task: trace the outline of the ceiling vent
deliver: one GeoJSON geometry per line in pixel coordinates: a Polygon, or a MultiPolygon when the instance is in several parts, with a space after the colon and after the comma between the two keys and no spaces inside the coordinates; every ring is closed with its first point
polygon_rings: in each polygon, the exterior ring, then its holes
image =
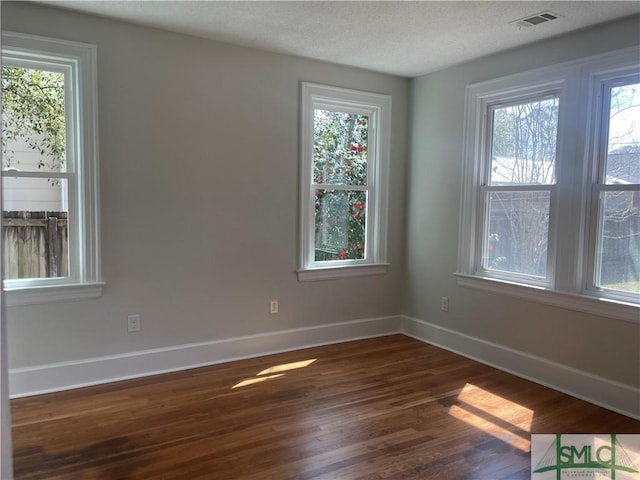
{"type": "Polygon", "coordinates": [[[545,11],[534,15],[532,15],[509,23],[511,23],[521,27],[530,27],[554,20],[560,17],[560,16],[550,11],[545,11]]]}

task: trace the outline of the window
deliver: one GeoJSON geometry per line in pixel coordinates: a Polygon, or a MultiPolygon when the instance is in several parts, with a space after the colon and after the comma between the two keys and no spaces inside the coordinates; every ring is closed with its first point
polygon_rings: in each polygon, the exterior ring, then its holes
{"type": "Polygon", "coordinates": [[[568,308],[637,321],[640,295],[640,68],[636,50],[630,49],[468,86],[466,100],[462,204],[460,223],[458,278],[459,285],[510,294],[568,308]]]}
{"type": "Polygon", "coordinates": [[[95,97],[95,46],[11,33],[2,33],[2,104],[3,108],[2,171],[4,282],[8,304],[25,304],[94,297],[101,295],[98,224],[98,182],[95,97]]]}
{"type": "Polygon", "coordinates": [[[482,184],[483,219],[482,260],[480,267],[486,274],[496,273],[506,277],[520,278],[532,283],[549,283],[553,272],[552,257],[549,253],[549,226],[556,181],[555,173],[559,98],[556,94],[549,94],[519,101],[509,105],[489,105],[488,110],[489,155],[486,162],[487,166],[482,184]]]}
{"type": "Polygon", "coordinates": [[[314,280],[356,275],[384,273],[386,269],[386,239],[387,181],[389,157],[391,96],[304,83],[302,87],[301,193],[301,238],[299,280],[314,280]]]}
{"type": "Polygon", "coordinates": [[[589,286],[607,296],[632,301],[640,295],[640,79],[637,74],[623,75],[616,71],[616,77],[609,79],[598,79],[596,86],[599,101],[597,119],[598,119],[596,156],[597,176],[593,186],[592,203],[593,237],[591,257],[593,264],[589,286]]]}

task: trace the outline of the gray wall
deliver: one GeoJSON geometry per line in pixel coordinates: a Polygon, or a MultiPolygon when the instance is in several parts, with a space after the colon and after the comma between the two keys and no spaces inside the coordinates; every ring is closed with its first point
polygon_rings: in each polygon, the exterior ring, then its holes
{"type": "Polygon", "coordinates": [[[465,87],[469,84],[552,64],[639,44],[638,17],[484,58],[415,79],[412,84],[412,138],[406,202],[406,274],[403,301],[403,313],[459,332],[535,355],[630,385],[640,385],[640,328],[638,324],[615,320],[524,301],[515,298],[458,287],[453,275],[457,267],[458,228],[461,188],[462,148],[465,87]],[[440,296],[450,297],[450,311],[446,313],[440,311],[440,296]]]}
{"type": "Polygon", "coordinates": [[[105,286],[103,297],[98,300],[8,308],[9,364],[14,368],[100,356],[399,313],[402,266],[402,220],[405,167],[408,155],[408,106],[410,86],[407,79],[238,47],[34,5],[2,2],[2,29],[98,44],[99,120],[102,254],[105,286]],[[298,137],[299,87],[301,80],[389,94],[393,96],[389,228],[389,258],[391,266],[387,275],[330,281],[299,283],[295,274],[298,244],[298,137]],[[142,333],[126,333],[126,315],[133,313],[142,314],[142,333]],[[269,299],[280,299],[280,315],[269,315],[269,299]]]}
{"type": "Polygon", "coordinates": [[[638,325],[458,287],[453,276],[456,267],[465,86],[475,82],[640,43],[636,19],[607,25],[482,59],[410,81],[386,75],[247,49],[33,5],[2,2],[4,29],[98,44],[102,231],[104,276],[107,283],[102,299],[8,309],[10,367],[14,368],[294,328],[401,313],[631,385],[639,385],[640,334],[638,325]],[[299,284],[296,279],[298,176],[298,86],[302,80],[391,94],[394,98],[390,190],[389,258],[392,265],[388,275],[299,284]],[[126,314],[141,313],[144,328],[140,334],[126,334],[126,314]],[[280,315],[267,315],[270,298],[280,298],[280,315]],[[450,297],[450,312],[440,312],[440,296],[450,297]]]}

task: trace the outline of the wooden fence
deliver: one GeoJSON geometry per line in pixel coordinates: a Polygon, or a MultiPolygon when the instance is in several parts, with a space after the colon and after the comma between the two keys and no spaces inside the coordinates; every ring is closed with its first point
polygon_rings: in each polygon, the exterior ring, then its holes
{"type": "Polygon", "coordinates": [[[63,277],[68,275],[68,219],[67,212],[40,212],[18,211],[3,211],[3,244],[5,275],[6,279],[29,278],[42,278],[63,277]]]}

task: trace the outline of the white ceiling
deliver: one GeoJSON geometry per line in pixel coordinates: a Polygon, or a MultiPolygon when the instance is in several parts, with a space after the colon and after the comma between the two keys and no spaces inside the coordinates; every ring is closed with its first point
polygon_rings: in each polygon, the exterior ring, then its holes
{"type": "Polygon", "coordinates": [[[435,71],[465,61],[597,24],[640,13],[640,1],[554,1],[546,2],[524,1],[206,1],[83,1],[68,1],[48,0],[37,2],[239,45],[321,60],[404,76],[412,77],[435,71]],[[558,19],[532,27],[518,27],[511,22],[546,10],[559,15],[558,19]]]}

